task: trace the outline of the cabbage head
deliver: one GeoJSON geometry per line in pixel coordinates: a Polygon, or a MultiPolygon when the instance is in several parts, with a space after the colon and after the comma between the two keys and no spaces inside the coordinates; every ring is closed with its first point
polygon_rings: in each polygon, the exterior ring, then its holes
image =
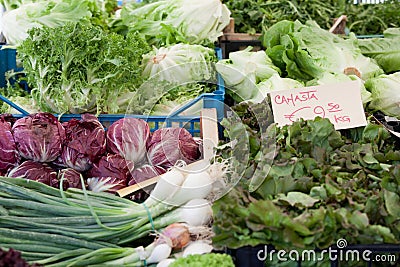
{"type": "Polygon", "coordinates": [[[369,80],[365,83],[365,87],[371,92],[372,96],[372,100],[369,107],[375,110],[381,110],[384,114],[395,117],[400,118],[400,72],[398,72],[388,75],[382,75],[378,77],[369,80]]]}

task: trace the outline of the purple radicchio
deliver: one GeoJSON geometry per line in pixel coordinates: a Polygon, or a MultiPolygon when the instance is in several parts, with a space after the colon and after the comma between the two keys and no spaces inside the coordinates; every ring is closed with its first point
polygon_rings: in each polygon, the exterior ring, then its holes
{"type": "Polygon", "coordinates": [[[166,172],[167,171],[163,168],[159,166],[154,166],[147,164],[146,164],[132,171],[131,174],[130,180],[128,182],[128,186],[142,182],[146,180],[162,174],[166,172]]]}
{"type": "Polygon", "coordinates": [[[50,167],[50,166],[45,163],[36,162],[29,160],[24,162],[10,171],[7,176],[10,177],[18,178],[18,177],[36,181],[55,187],[58,185],[57,172],[50,167]]]}
{"type": "Polygon", "coordinates": [[[108,128],[107,133],[107,148],[108,152],[115,154],[119,154],[127,160],[132,161],[138,165],[145,159],[146,153],[146,144],[149,138],[150,134],[150,130],[149,126],[146,121],[140,119],[134,118],[122,118],[115,122],[108,128]]]}
{"type": "Polygon", "coordinates": [[[62,144],[65,138],[65,129],[53,114],[47,113],[37,113],[19,119],[15,122],[12,128],[12,131],[17,148],[19,153],[23,158],[39,162],[50,162],[56,159],[61,154],[62,144]]]}
{"type": "Polygon", "coordinates": [[[20,156],[17,150],[15,141],[13,136],[11,132],[11,124],[5,116],[0,116],[0,175],[5,175],[8,170],[17,166],[20,160],[20,156]]]}
{"type": "Polygon", "coordinates": [[[6,122],[10,123],[11,126],[13,126],[13,125],[17,119],[18,118],[15,118],[12,114],[4,113],[2,114],[0,114],[0,119],[6,122]]]}
{"type": "Polygon", "coordinates": [[[69,188],[77,188],[82,189],[81,177],[81,173],[71,168],[64,168],[66,169],[61,169],[58,173],[58,179],[61,184],[62,181],[63,189],[63,190],[67,190],[69,188]]]}
{"type": "Polygon", "coordinates": [[[182,160],[187,164],[192,162],[196,160],[200,157],[199,145],[187,130],[183,128],[160,128],[154,132],[148,145],[147,154],[148,160],[151,164],[155,166],[160,166],[167,168],[174,166],[178,160],[182,160]]]}
{"type": "Polygon", "coordinates": [[[91,114],[82,114],[81,120],[73,119],[63,124],[66,134],[66,138],[62,150],[61,158],[65,165],[78,171],[87,171],[92,165],[92,163],[102,156],[105,152],[106,148],[106,141],[104,128],[97,118],[97,117],[91,114]]]}
{"type": "Polygon", "coordinates": [[[116,154],[108,154],[107,156],[103,156],[96,162],[94,162],[93,167],[88,171],[86,176],[89,189],[96,192],[103,191],[114,192],[122,188],[126,187],[130,176],[130,172],[134,169],[134,162],[126,160],[121,156],[116,154]]]}

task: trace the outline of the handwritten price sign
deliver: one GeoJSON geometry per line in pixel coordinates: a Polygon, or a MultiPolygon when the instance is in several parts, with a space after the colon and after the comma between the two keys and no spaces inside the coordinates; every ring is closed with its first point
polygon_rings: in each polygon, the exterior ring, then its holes
{"type": "Polygon", "coordinates": [[[309,87],[273,92],[270,93],[275,122],[279,125],[288,125],[301,118],[306,119],[313,119],[318,116],[324,118],[328,118],[334,125],[336,129],[352,128],[366,125],[367,124],[362,103],[359,80],[341,83],[309,87]]]}

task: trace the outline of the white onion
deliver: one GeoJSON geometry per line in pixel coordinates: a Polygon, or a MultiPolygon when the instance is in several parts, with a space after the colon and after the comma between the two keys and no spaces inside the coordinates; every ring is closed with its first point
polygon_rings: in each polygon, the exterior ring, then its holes
{"type": "Polygon", "coordinates": [[[192,173],[188,174],[185,180],[182,185],[179,189],[168,201],[169,204],[179,206],[193,199],[198,199],[207,198],[211,194],[212,190],[213,180],[206,170],[200,173],[192,173]]]}
{"type": "Polygon", "coordinates": [[[193,199],[177,210],[178,213],[179,211],[179,217],[181,222],[185,222],[186,223],[190,226],[199,226],[207,224],[211,221],[212,215],[212,209],[210,204],[207,200],[203,199],[193,199]]]}
{"type": "Polygon", "coordinates": [[[185,180],[185,179],[184,175],[180,171],[176,169],[173,169],[164,174],[162,174],[160,179],[155,186],[154,190],[153,190],[148,198],[144,203],[148,206],[154,205],[153,204],[164,200],[175,193],[180,187],[185,180]]]}
{"type": "Polygon", "coordinates": [[[147,258],[146,262],[149,263],[156,263],[161,262],[161,261],[166,259],[170,256],[172,249],[168,244],[163,243],[163,244],[156,245],[151,253],[151,255],[147,258]]]}

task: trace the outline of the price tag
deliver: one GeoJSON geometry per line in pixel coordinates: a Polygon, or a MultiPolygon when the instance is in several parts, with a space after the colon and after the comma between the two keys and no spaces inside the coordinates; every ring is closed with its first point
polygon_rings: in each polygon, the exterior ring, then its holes
{"type": "Polygon", "coordinates": [[[300,118],[307,119],[313,119],[318,116],[324,118],[328,118],[334,125],[336,129],[340,129],[353,128],[367,125],[367,123],[362,103],[359,80],[341,83],[301,88],[272,92],[270,93],[275,122],[279,125],[289,125],[300,118]]]}

